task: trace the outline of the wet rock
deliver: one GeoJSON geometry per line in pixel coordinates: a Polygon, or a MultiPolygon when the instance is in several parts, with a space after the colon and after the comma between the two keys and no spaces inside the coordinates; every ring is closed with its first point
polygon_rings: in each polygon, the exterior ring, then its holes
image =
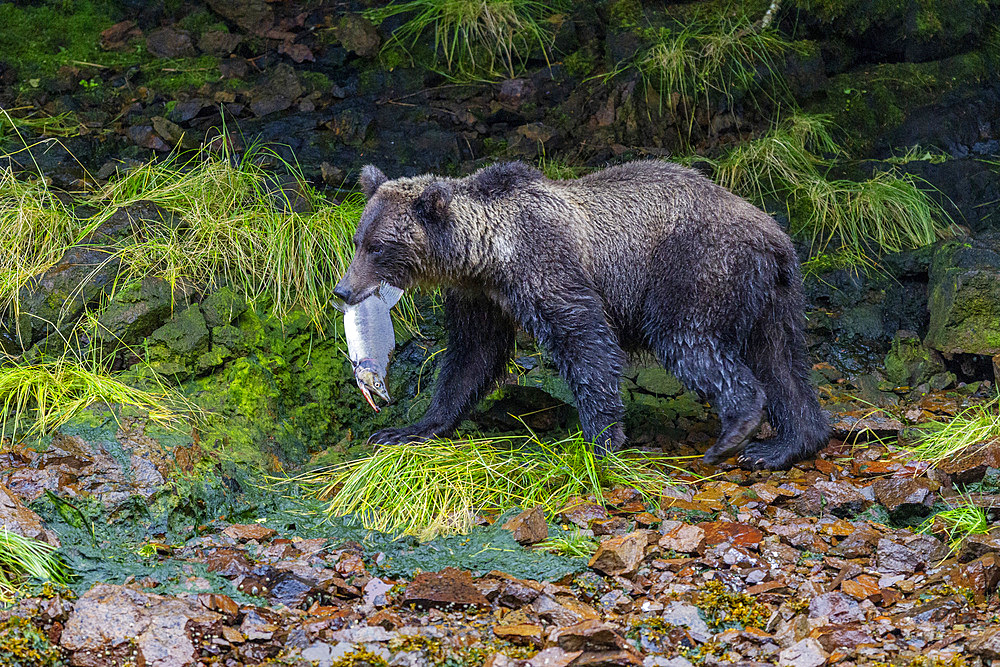
{"type": "Polygon", "coordinates": [[[853,649],[863,644],[873,644],[875,641],[870,632],[860,623],[848,623],[823,626],[816,629],[817,638],[824,650],[831,653],[838,650],[853,649]]]}
{"type": "Polygon", "coordinates": [[[624,639],[620,636],[609,626],[597,620],[590,620],[574,625],[555,629],[550,636],[550,640],[554,640],[560,648],[566,651],[593,651],[624,648],[626,645],[624,639]]]}
{"type": "Polygon", "coordinates": [[[344,642],[349,642],[357,644],[365,644],[375,642],[386,642],[391,640],[398,636],[397,633],[387,631],[384,627],[363,625],[334,632],[331,636],[336,640],[344,642]]]}
{"type": "Polygon", "coordinates": [[[290,108],[292,104],[303,92],[302,86],[294,69],[286,63],[282,63],[273,67],[263,75],[253,92],[250,107],[254,114],[259,117],[263,116],[290,108]]]}
{"type": "Polygon", "coordinates": [[[1000,553],[990,553],[970,562],[956,565],[947,577],[951,584],[957,588],[971,590],[977,600],[984,601],[996,591],[1000,582],[1000,553]]]}
{"type": "Polygon", "coordinates": [[[171,27],[165,27],[154,30],[147,36],[146,45],[148,51],[153,55],[159,58],[174,58],[187,57],[197,55],[189,32],[171,27]]]}
{"type": "Polygon", "coordinates": [[[264,0],[208,0],[209,7],[215,12],[224,18],[234,23],[245,31],[255,34],[262,34],[272,27],[275,20],[273,11],[268,3],[264,0]]]}
{"type": "Polygon", "coordinates": [[[169,282],[162,279],[153,277],[145,277],[138,283],[129,285],[115,293],[107,307],[101,313],[98,319],[101,326],[97,328],[97,338],[109,343],[122,343],[133,346],[139,343],[168,319],[173,309],[173,296],[169,282]]]}
{"type": "Polygon", "coordinates": [[[239,613],[239,605],[231,598],[225,595],[210,593],[198,595],[199,602],[207,609],[221,613],[225,615],[231,619],[235,619],[239,613]]]}
{"type": "Polygon", "coordinates": [[[869,503],[853,484],[846,482],[835,482],[822,480],[816,482],[810,486],[799,496],[792,500],[791,506],[799,514],[809,516],[817,516],[827,512],[835,516],[847,519],[852,518],[863,511],[869,503]]]}
{"type": "Polygon", "coordinates": [[[100,40],[101,48],[110,51],[115,51],[129,49],[132,41],[141,37],[143,33],[133,20],[126,20],[117,23],[106,29],[101,32],[100,40]]]}
{"type": "Polygon", "coordinates": [[[780,652],[778,662],[779,667],[819,667],[825,664],[829,656],[819,641],[813,638],[805,638],[780,652]]]}
{"type": "Polygon", "coordinates": [[[365,604],[373,609],[379,607],[383,607],[388,605],[388,594],[393,587],[378,577],[373,577],[363,588],[363,595],[365,604]]]}
{"type": "Polygon", "coordinates": [[[845,439],[849,438],[860,439],[890,437],[898,434],[905,426],[900,420],[880,414],[873,414],[867,410],[863,416],[849,415],[841,415],[831,426],[834,433],[838,438],[845,439]]]}
{"type": "Polygon", "coordinates": [[[340,20],[336,28],[336,36],[344,48],[363,58],[371,58],[378,54],[380,39],[377,29],[370,21],[359,14],[346,14],[340,20]]]}
{"type": "Polygon", "coordinates": [[[917,571],[925,569],[929,564],[942,557],[947,552],[947,548],[938,540],[928,535],[918,535],[904,543],[888,539],[881,539],[878,543],[875,555],[875,560],[878,571],[883,574],[911,574],[917,571]]]}
{"type": "Polygon", "coordinates": [[[1000,553],[1000,529],[993,529],[990,533],[979,535],[968,535],[962,541],[958,556],[960,562],[968,562],[976,559],[991,553],[1000,553]]]}
{"type": "Polygon", "coordinates": [[[535,92],[535,88],[531,79],[525,78],[507,79],[501,83],[498,95],[498,100],[501,105],[515,110],[532,98],[535,92]]]}
{"type": "Polygon", "coordinates": [[[158,444],[150,438],[142,437],[129,430],[122,430],[117,435],[105,432],[105,439],[86,440],[79,436],[72,436],[56,433],[45,451],[34,456],[28,466],[0,471],[0,482],[26,501],[32,502],[44,494],[46,490],[61,494],[71,493],[95,497],[106,508],[112,511],[136,495],[148,500],[158,492],[165,480],[159,468],[167,469],[164,455],[158,444]]]}
{"type": "Polygon", "coordinates": [[[34,512],[25,507],[19,498],[15,495],[5,486],[0,483],[0,525],[8,531],[21,536],[42,541],[56,547],[61,546],[54,532],[45,528],[40,517],[34,512]]]}
{"type": "Polygon", "coordinates": [[[487,608],[490,604],[475,586],[469,572],[448,567],[440,572],[420,572],[407,587],[403,597],[403,602],[422,608],[444,608],[478,606],[487,608]]]}
{"type": "Polygon", "coordinates": [[[702,551],[708,548],[725,542],[733,546],[757,549],[763,538],[763,534],[758,528],[743,523],[718,521],[698,524],[705,532],[705,536],[701,546],[702,551]]]}
{"type": "Polygon", "coordinates": [[[968,651],[973,655],[983,658],[995,661],[1000,660],[1000,627],[993,627],[969,638],[967,645],[968,651]]]}
{"type": "Polygon", "coordinates": [[[60,637],[60,645],[72,654],[71,663],[80,667],[103,667],[105,651],[125,648],[136,651],[135,662],[154,667],[184,667],[197,663],[200,636],[217,636],[221,631],[223,616],[205,609],[195,602],[158,595],[122,586],[97,584],[77,601],[60,637]]]}
{"type": "Polygon", "coordinates": [[[966,484],[980,482],[990,468],[1000,468],[1000,441],[996,439],[974,445],[956,455],[937,464],[937,469],[950,475],[955,482],[966,484]]]}
{"type": "Polygon", "coordinates": [[[619,575],[634,572],[642,562],[645,556],[645,549],[649,540],[649,535],[647,531],[637,531],[626,535],[613,537],[601,542],[596,552],[589,562],[590,567],[610,575],[619,575]]]}
{"type": "Polygon", "coordinates": [[[31,280],[19,293],[20,309],[31,314],[30,323],[33,341],[41,334],[50,332],[52,325],[58,326],[76,320],[87,305],[94,303],[111,290],[119,271],[121,261],[109,243],[141,229],[150,216],[159,215],[161,209],[148,202],[140,202],[132,206],[120,209],[77,245],[69,248],[53,266],[31,280]]]}
{"type": "Polygon", "coordinates": [[[289,572],[281,572],[271,584],[268,596],[269,603],[273,605],[284,605],[291,609],[306,608],[312,603],[320,599],[323,591],[317,586],[315,581],[298,576],[289,572]]]}
{"type": "Polygon", "coordinates": [[[931,487],[937,486],[927,479],[899,478],[885,478],[876,480],[872,484],[876,499],[882,505],[892,514],[901,514],[907,516],[926,514],[934,504],[936,496],[931,487]]]}
{"type": "Polygon", "coordinates": [[[568,652],[558,647],[550,647],[538,653],[526,663],[532,667],[567,667],[573,663],[583,653],[579,651],[568,652]]]}
{"type": "Polygon", "coordinates": [[[219,57],[226,57],[233,53],[241,43],[243,38],[239,35],[227,32],[216,30],[209,30],[202,33],[198,41],[198,47],[204,52],[219,57]]]}
{"type": "Polygon", "coordinates": [[[509,641],[516,644],[541,644],[543,630],[540,625],[527,623],[496,625],[492,630],[494,635],[503,640],[509,641]]]}
{"type": "Polygon", "coordinates": [[[830,623],[841,624],[864,621],[864,614],[861,610],[858,602],[842,593],[834,591],[814,597],[809,604],[809,618],[826,617],[830,623]]]}
{"type": "Polygon", "coordinates": [[[938,598],[926,604],[892,615],[891,620],[896,624],[905,622],[919,625],[948,626],[967,620],[969,616],[967,612],[968,602],[962,595],[955,595],[938,598]]]}
{"type": "Polygon", "coordinates": [[[939,247],[934,254],[930,272],[928,303],[930,320],[925,342],[928,346],[945,353],[954,354],[958,353],[992,355],[1000,353],[1000,336],[996,324],[1000,317],[1000,251],[988,243],[978,241],[973,243],[949,242],[939,247]]]}
{"type": "Polygon", "coordinates": [[[302,63],[307,61],[311,62],[315,61],[315,57],[311,49],[307,46],[303,44],[297,44],[286,41],[277,47],[277,53],[287,56],[297,63],[302,63]]]}
{"type": "Polygon", "coordinates": [[[882,533],[865,524],[861,524],[848,536],[842,540],[830,550],[830,554],[847,558],[866,558],[874,555],[876,546],[883,537],[882,533]]]}
{"type": "Polygon", "coordinates": [[[577,499],[575,500],[571,499],[563,509],[558,513],[558,517],[564,521],[568,521],[583,529],[589,528],[589,521],[596,519],[605,519],[609,518],[607,510],[599,505],[589,502],[577,499]]]}
{"type": "Polygon", "coordinates": [[[259,542],[269,540],[277,535],[277,531],[264,525],[255,523],[256,524],[231,524],[224,529],[223,533],[228,536],[239,542],[244,542],[253,540],[259,542]]]}
{"type": "Polygon", "coordinates": [[[155,131],[151,125],[134,125],[128,127],[125,132],[128,139],[138,147],[145,148],[162,152],[168,152],[171,148],[155,131]]]}
{"type": "Polygon", "coordinates": [[[359,146],[367,139],[374,120],[374,115],[365,109],[354,107],[338,108],[334,113],[333,118],[324,125],[338,141],[348,146],[359,146]]]}
{"type": "Polygon", "coordinates": [[[523,545],[535,544],[548,538],[548,527],[542,507],[536,507],[520,513],[503,524],[503,528],[510,531],[517,542],[523,545]]]}
{"type": "Polygon", "coordinates": [[[658,543],[661,549],[667,549],[682,553],[694,553],[699,550],[705,538],[705,530],[699,526],[691,525],[676,521],[664,521],[659,528],[663,534],[658,543]]]}
{"type": "Polygon", "coordinates": [[[277,614],[264,608],[254,607],[246,610],[239,630],[247,640],[270,640],[281,627],[283,619],[277,614]]]}

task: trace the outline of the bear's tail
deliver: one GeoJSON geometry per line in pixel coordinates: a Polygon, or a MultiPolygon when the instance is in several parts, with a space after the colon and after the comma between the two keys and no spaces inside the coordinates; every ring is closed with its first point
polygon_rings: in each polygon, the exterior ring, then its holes
{"type": "Polygon", "coordinates": [[[774,249],[777,262],[776,284],[773,295],[749,337],[747,363],[765,388],[770,425],[777,431],[775,438],[748,444],[743,456],[753,468],[785,469],[797,462],[810,457],[827,445],[830,430],[827,415],[819,404],[816,392],[809,380],[809,366],[803,326],[804,300],[798,259],[789,244],[774,249]]]}

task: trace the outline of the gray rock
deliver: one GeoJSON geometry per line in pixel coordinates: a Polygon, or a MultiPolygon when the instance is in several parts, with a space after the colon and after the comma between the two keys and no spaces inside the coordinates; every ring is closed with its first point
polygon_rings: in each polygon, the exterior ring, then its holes
{"type": "Polygon", "coordinates": [[[857,601],[838,591],[834,591],[811,598],[809,605],[809,618],[827,617],[830,623],[841,624],[864,620],[864,614],[857,601]]]}
{"type": "Polygon", "coordinates": [[[375,27],[370,21],[359,14],[346,14],[341,19],[336,28],[336,36],[340,41],[344,48],[362,57],[373,57],[379,53],[380,38],[375,27]]]}
{"type": "Polygon", "coordinates": [[[301,655],[302,659],[315,664],[319,667],[331,667],[332,664],[342,659],[348,654],[355,651],[355,647],[349,642],[340,642],[335,645],[331,645],[324,642],[317,642],[302,650],[301,655]]]}
{"type": "Polygon", "coordinates": [[[97,584],[77,601],[60,638],[60,646],[72,654],[81,653],[78,659],[71,658],[72,664],[92,664],[84,661],[88,654],[99,654],[105,650],[134,643],[138,663],[141,659],[147,667],[185,667],[196,663],[198,655],[192,635],[197,632],[202,635],[219,633],[224,619],[222,615],[206,610],[198,603],[116,585],[97,584]]]}
{"type": "Polygon", "coordinates": [[[159,58],[174,58],[194,56],[196,52],[190,34],[186,31],[170,27],[164,27],[153,31],[147,36],[146,45],[148,52],[159,58]]]}
{"type": "Polygon", "coordinates": [[[779,667],[820,667],[825,664],[829,656],[820,643],[815,638],[805,638],[780,652],[778,663],[779,667]]]}
{"type": "Polygon", "coordinates": [[[670,603],[662,613],[662,617],[665,622],[678,626],[684,626],[688,628],[693,638],[699,641],[706,641],[712,634],[707,624],[702,618],[697,607],[687,603],[674,601],[670,603]]]}

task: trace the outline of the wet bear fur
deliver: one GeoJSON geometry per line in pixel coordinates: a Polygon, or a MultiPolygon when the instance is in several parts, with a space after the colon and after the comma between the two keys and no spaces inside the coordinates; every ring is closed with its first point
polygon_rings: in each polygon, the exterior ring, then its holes
{"type": "Polygon", "coordinates": [[[611,167],[575,180],[553,181],[521,162],[497,164],[460,179],[428,175],[390,180],[374,166],[363,169],[361,187],[369,199],[355,235],[356,255],[334,292],[351,304],[368,297],[381,281],[406,289],[416,285],[445,287],[448,344],[433,397],[424,417],[414,424],[373,433],[372,442],[392,444],[449,434],[471,407],[503,377],[513,350],[515,327],[520,325],[547,348],[576,399],[583,434],[602,454],[623,445],[621,377],[628,353],[649,349],[670,372],[710,401],[721,418],[721,433],[704,458],[715,463],[741,451],[740,461],[747,468],[782,469],[813,455],[827,443],[828,421],[810,384],[803,331],[803,299],[798,261],[790,240],[770,216],[689,168],[662,161],[639,161],[611,167]],[[766,440],[752,440],[765,414],[777,434],[766,440]]]}

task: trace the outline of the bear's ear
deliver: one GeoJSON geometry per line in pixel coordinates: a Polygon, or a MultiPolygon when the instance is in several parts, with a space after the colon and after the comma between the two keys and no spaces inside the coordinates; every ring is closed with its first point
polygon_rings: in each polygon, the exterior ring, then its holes
{"type": "Polygon", "coordinates": [[[359,180],[363,192],[367,198],[370,198],[380,186],[388,180],[383,172],[373,165],[367,165],[362,168],[359,180]]]}
{"type": "Polygon", "coordinates": [[[415,205],[417,210],[424,219],[435,222],[441,221],[445,219],[453,194],[452,186],[447,182],[436,181],[429,184],[418,197],[415,205]]]}

